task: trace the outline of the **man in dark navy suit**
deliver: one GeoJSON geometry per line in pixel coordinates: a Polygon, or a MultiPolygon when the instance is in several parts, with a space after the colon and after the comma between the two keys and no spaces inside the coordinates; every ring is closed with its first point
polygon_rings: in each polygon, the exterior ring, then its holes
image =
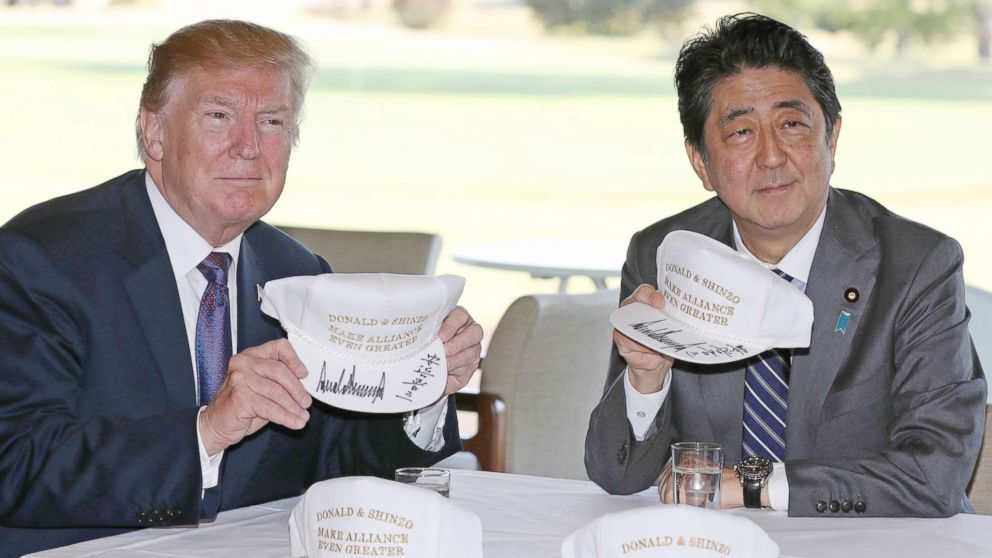
{"type": "Polygon", "coordinates": [[[257,25],[233,21],[207,21],[181,29],[152,50],[138,118],[138,142],[146,169],[128,172],[101,185],[30,208],[0,228],[0,558],[149,526],[192,525],[223,510],[299,494],[315,481],[345,475],[389,476],[396,467],[431,464],[459,449],[455,410],[446,397],[464,385],[478,364],[482,331],[464,309],[457,308],[446,317],[440,332],[449,364],[446,396],[424,409],[402,415],[362,415],[314,403],[299,381],[308,374],[277,323],[261,313],[255,287],[277,278],[331,272],[329,264],[297,242],[260,220],[281,195],[312,63],[291,37],[257,25]],[[203,372],[220,361],[219,377],[203,372]],[[218,306],[228,314],[211,322],[218,306]]]}

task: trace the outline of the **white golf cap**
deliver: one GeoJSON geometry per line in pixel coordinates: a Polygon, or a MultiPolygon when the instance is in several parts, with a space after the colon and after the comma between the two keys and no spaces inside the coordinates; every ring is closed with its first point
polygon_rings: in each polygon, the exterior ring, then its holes
{"type": "Polygon", "coordinates": [[[362,412],[385,413],[407,412],[428,406],[441,397],[447,381],[447,363],[438,332],[443,320],[455,306],[464,286],[464,278],[451,275],[434,277],[391,274],[325,274],[279,279],[265,283],[261,310],[279,320],[296,352],[310,374],[301,382],[313,397],[335,407],[362,412]]]}
{"type": "Polygon", "coordinates": [[[481,521],[475,513],[462,509],[434,491],[373,477],[344,477],[316,483],[310,487],[293,509],[289,521],[291,553],[294,558],[373,556],[400,556],[414,558],[483,558],[481,521]]]}
{"type": "Polygon", "coordinates": [[[804,293],[753,258],[706,236],[688,231],[675,231],[667,234],[657,252],[658,289],[667,301],[662,311],[641,303],[632,303],[618,309],[611,316],[611,322],[621,333],[650,348],[679,360],[705,364],[731,362],[752,356],[772,348],[796,348],[809,346],[813,319],[813,304],[804,293]]]}
{"type": "Polygon", "coordinates": [[[725,556],[732,558],[778,558],[779,546],[759,527],[749,519],[726,512],[679,505],[656,505],[604,515],[575,531],[566,538],[561,549],[561,558],[632,558],[676,557],[683,558],[725,556]]]}

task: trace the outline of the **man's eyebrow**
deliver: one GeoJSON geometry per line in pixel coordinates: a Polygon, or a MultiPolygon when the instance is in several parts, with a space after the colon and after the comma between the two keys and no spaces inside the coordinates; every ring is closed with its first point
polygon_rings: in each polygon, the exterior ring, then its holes
{"type": "Polygon", "coordinates": [[[259,114],[268,114],[287,113],[291,111],[290,107],[287,105],[275,105],[277,106],[263,108],[263,109],[259,111],[259,114]]]}
{"type": "Polygon", "coordinates": [[[236,108],[236,103],[232,100],[224,97],[216,96],[208,96],[201,99],[200,102],[202,104],[213,104],[223,106],[232,109],[236,108]]]}
{"type": "Polygon", "coordinates": [[[752,107],[744,107],[742,108],[737,108],[731,109],[720,119],[719,124],[721,127],[731,122],[738,117],[752,113],[755,109],[752,107]]]}
{"type": "Polygon", "coordinates": [[[799,99],[781,101],[774,103],[774,108],[782,108],[799,110],[808,116],[812,116],[812,111],[807,103],[799,99]]]}
{"type": "MultiPolygon", "coordinates": [[[[238,108],[238,103],[231,99],[219,96],[208,96],[200,99],[200,104],[219,105],[233,110],[238,108]]],[[[258,111],[259,114],[268,114],[287,113],[291,111],[290,105],[285,104],[277,105],[266,107],[258,111]]]]}

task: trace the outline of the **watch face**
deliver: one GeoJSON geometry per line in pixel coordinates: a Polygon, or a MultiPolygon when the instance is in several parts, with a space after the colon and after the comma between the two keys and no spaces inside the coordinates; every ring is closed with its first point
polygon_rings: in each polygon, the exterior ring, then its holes
{"type": "Polygon", "coordinates": [[[753,479],[761,479],[771,474],[772,470],[772,464],[768,459],[760,457],[748,457],[738,463],[734,468],[742,478],[753,479]]]}

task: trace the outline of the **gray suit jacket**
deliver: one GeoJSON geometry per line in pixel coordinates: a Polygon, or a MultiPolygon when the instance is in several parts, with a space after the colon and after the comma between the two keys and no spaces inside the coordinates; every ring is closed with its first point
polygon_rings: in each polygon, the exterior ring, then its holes
{"type": "MultiPolygon", "coordinates": [[[[853,192],[831,189],[823,228],[805,291],[815,306],[811,348],[793,351],[786,443],[790,515],[818,516],[817,502],[864,502],[867,516],[947,516],[972,510],[964,494],[982,439],[987,384],[966,327],[971,313],[965,307],[961,249],[956,240],[893,214],[871,199],[853,192]],[[834,330],[841,310],[853,314],[845,334],[834,330]],[[858,289],[860,296],[853,304],[843,296],[848,288],[858,289]]],[[[656,416],[651,435],[642,442],[635,441],[628,421],[622,375],[626,364],[614,349],[603,398],[591,415],[584,457],[589,477],[611,493],[630,493],[647,488],[656,480],[669,456],[669,445],[677,440],[718,441],[726,447],[726,466],[732,466],[741,456],[744,369],[742,363],[704,366],[675,362],[670,394],[656,416]]],[[[704,234],[734,246],[730,211],[715,198],[653,225],[633,236],[623,271],[621,301],[643,282],[656,286],[656,250],[667,233],[682,229],[704,234]]],[[[827,511],[828,515],[852,516],[857,514],[827,511]]]]}

